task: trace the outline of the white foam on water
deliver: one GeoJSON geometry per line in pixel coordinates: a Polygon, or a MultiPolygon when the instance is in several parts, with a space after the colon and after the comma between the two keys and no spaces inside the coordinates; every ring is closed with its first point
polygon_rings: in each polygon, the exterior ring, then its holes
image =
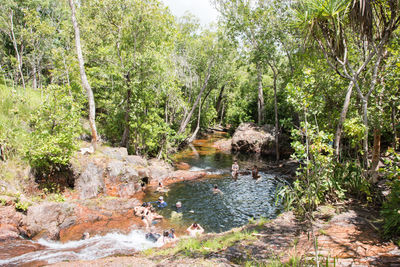
{"type": "Polygon", "coordinates": [[[191,171],[205,171],[210,169],[212,168],[208,166],[204,168],[196,167],[197,166],[193,166],[188,170],[191,171]]]}
{"type": "Polygon", "coordinates": [[[144,231],[134,230],[127,235],[119,233],[110,233],[104,236],[95,236],[86,240],[72,241],[64,243],[53,241],[49,241],[42,239],[32,243],[37,243],[46,247],[45,249],[40,250],[24,254],[19,256],[4,260],[0,260],[0,266],[7,265],[18,265],[23,263],[27,263],[35,261],[46,261],[50,264],[67,260],[92,260],[116,254],[128,254],[134,251],[139,251],[158,246],[156,243],[146,240],[144,231]]]}

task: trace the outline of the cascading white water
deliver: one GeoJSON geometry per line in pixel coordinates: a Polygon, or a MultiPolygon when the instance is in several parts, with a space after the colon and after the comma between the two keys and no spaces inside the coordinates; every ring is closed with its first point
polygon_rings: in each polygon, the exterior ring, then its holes
{"type": "Polygon", "coordinates": [[[49,241],[42,239],[30,242],[44,246],[46,248],[21,255],[16,257],[0,260],[0,266],[17,266],[23,263],[25,264],[30,262],[47,261],[49,264],[68,260],[91,260],[105,257],[110,255],[121,254],[132,254],[133,252],[143,250],[157,246],[157,244],[150,241],[146,240],[144,231],[134,230],[126,235],[119,233],[109,233],[104,236],[95,236],[86,240],[72,241],[64,243],[53,241],[49,241]]]}

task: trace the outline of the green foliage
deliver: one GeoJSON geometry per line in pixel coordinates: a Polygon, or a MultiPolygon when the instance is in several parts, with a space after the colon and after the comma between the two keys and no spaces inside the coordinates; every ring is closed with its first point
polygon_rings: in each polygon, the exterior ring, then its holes
{"type": "Polygon", "coordinates": [[[0,85],[0,146],[2,149],[4,159],[9,159],[15,156],[19,156],[23,153],[25,146],[29,128],[28,123],[32,112],[37,109],[41,102],[41,98],[40,93],[31,89],[22,90],[21,88],[17,88],[17,90],[8,87],[4,85],[0,85]]]}
{"type": "Polygon", "coordinates": [[[400,240],[400,171],[399,173],[400,165],[400,153],[398,153],[392,149],[387,152],[389,152],[389,159],[386,160],[386,168],[382,170],[385,174],[386,177],[390,180],[389,185],[391,189],[390,193],[387,197],[383,205],[381,213],[384,219],[384,223],[383,230],[384,236],[388,238],[393,237],[400,240]]]}
{"type": "Polygon", "coordinates": [[[360,144],[364,136],[365,132],[365,126],[364,126],[360,117],[356,117],[354,118],[346,119],[343,126],[345,135],[350,139],[350,144],[352,148],[357,148],[360,144]]]}
{"type": "Polygon", "coordinates": [[[296,210],[301,216],[311,212],[321,204],[328,200],[333,200],[344,197],[344,191],[336,181],[332,179],[334,171],[333,156],[333,149],[330,144],[332,136],[316,129],[309,124],[303,123],[301,129],[293,130],[293,138],[296,140],[291,144],[295,151],[292,157],[302,163],[297,172],[298,179],[294,182],[292,186],[286,186],[282,188],[278,195],[283,198],[287,209],[294,206],[296,210]]]}
{"type": "Polygon", "coordinates": [[[20,196],[19,192],[16,196],[15,203],[15,209],[18,211],[23,212],[27,212],[28,207],[32,204],[31,203],[27,201],[22,201],[20,197],[20,196]]]}
{"type": "MultiPolygon", "coordinates": [[[[201,239],[201,237],[197,238],[187,238],[180,240],[178,244],[174,248],[161,250],[153,253],[160,255],[171,255],[182,254],[188,256],[198,253],[205,255],[228,247],[239,241],[251,240],[255,240],[257,238],[252,235],[255,231],[251,232],[245,231],[237,231],[222,235],[210,238],[201,239]]],[[[147,256],[154,251],[146,251],[147,256]]]]}
{"type": "Polygon", "coordinates": [[[76,139],[81,131],[79,121],[80,117],[79,106],[70,96],[66,95],[65,88],[52,85],[47,88],[48,98],[46,102],[42,104],[40,108],[31,116],[30,125],[32,131],[26,143],[26,156],[32,167],[44,170],[49,170],[56,165],[67,165],[73,153],[77,148],[77,144],[76,139]]]}

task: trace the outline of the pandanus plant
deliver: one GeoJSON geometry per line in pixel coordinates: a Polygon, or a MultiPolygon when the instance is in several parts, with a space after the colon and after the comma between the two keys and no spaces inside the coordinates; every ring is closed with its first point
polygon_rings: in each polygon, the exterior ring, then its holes
{"type": "Polygon", "coordinates": [[[368,100],[376,85],[386,47],[393,33],[400,24],[400,0],[314,0],[300,0],[295,5],[298,27],[303,30],[306,42],[312,40],[317,42],[329,65],[342,77],[349,81],[343,106],[337,126],[335,137],[335,152],[338,159],[340,151],[339,146],[343,126],[349,106],[353,87],[355,87],[362,102],[363,123],[365,127],[363,146],[364,166],[368,168],[368,100]]]}

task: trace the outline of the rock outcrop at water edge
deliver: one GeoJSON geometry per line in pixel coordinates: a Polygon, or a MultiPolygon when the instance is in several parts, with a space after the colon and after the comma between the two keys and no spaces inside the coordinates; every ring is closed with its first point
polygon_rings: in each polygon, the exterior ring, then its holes
{"type": "MultiPolygon", "coordinates": [[[[259,126],[253,123],[242,123],[236,130],[232,138],[232,149],[234,152],[251,153],[257,153],[268,156],[272,156],[276,154],[275,147],[275,128],[271,125],[265,124],[267,125],[259,126]]],[[[290,147],[288,139],[285,135],[280,135],[280,154],[285,154],[290,153],[290,147]]]]}

